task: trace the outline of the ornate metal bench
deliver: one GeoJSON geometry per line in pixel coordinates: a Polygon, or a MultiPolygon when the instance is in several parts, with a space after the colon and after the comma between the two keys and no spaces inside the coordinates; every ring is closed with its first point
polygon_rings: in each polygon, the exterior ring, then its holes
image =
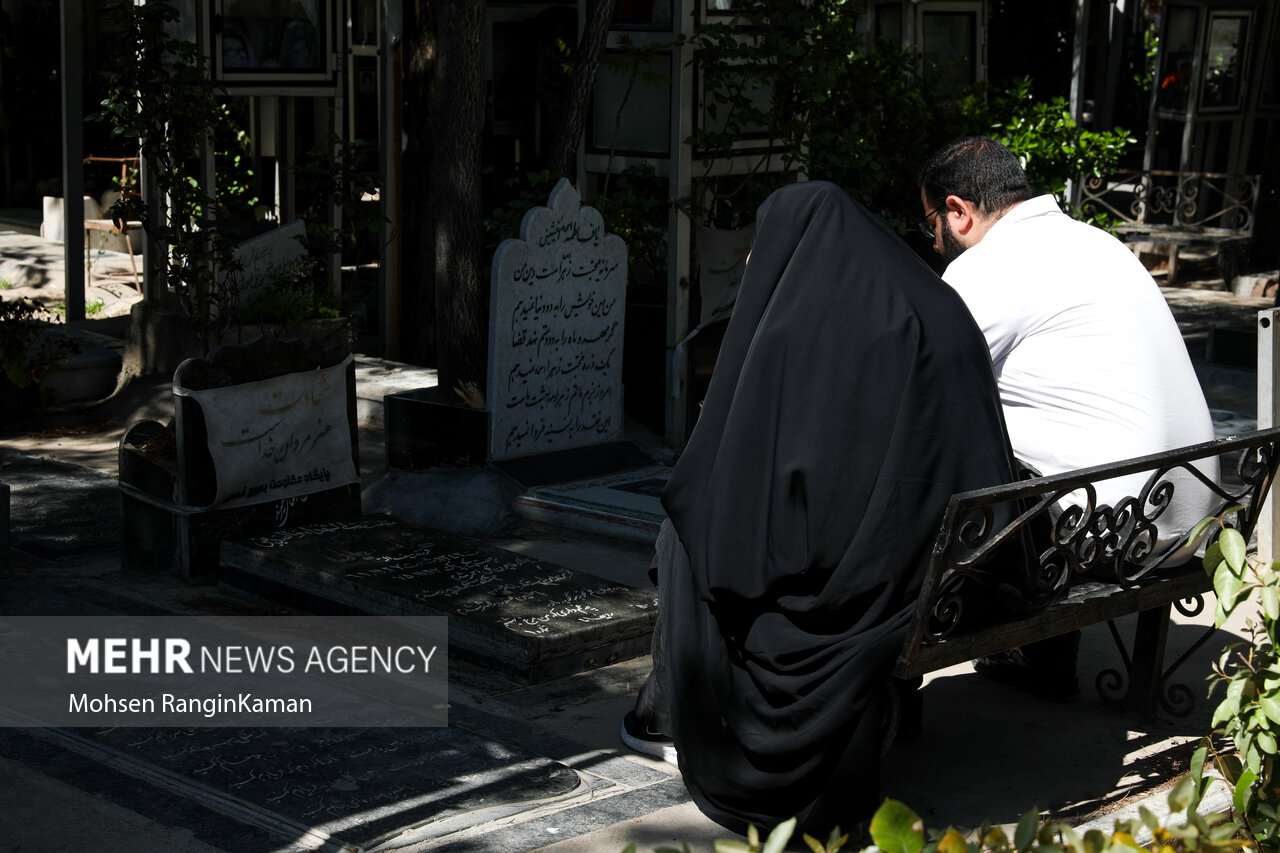
{"type": "Polygon", "coordinates": [[[1252,235],[1260,192],[1261,175],[1148,170],[1144,171],[1121,171],[1105,177],[1086,176],[1082,185],[1081,209],[1089,214],[1104,213],[1120,221],[1114,232],[1128,244],[1151,243],[1168,247],[1168,282],[1176,281],[1178,249],[1196,247],[1216,250],[1220,274],[1229,288],[1242,266],[1244,254],[1252,235]]]}
{"type": "Polygon", "coordinates": [[[1124,671],[1109,669],[1097,676],[1097,687],[1103,695],[1147,716],[1161,710],[1174,716],[1189,713],[1194,695],[1185,686],[1169,684],[1170,675],[1213,635],[1212,628],[1166,670],[1164,660],[1171,605],[1186,615],[1199,614],[1212,587],[1197,557],[1168,566],[1180,543],[1153,554],[1154,522],[1168,506],[1175,487],[1167,478],[1172,470],[1190,471],[1218,497],[1220,514],[1248,539],[1252,534],[1280,461],[1280,427],[1106,465],[953,495],[945,513],[895,675],[907,678],[1106,621],[1120,651],[1124,671]],[[1107,479],[1150,471],[1141,492],[1112,506],[1096,505],[1096,484],[1107,479]],[[1022,609],[992,606],[995,582],[1015,588],[1020,601],[1035,603],[1022,609]],[[1218,456],[1224,483],[1211,483],[1190,463],[1218,456]],[[1127,650],[1114,620],[1138,613],[1132,646],[1127,650]],[[1058,501],[1080,490],[1085,501],[1058,514],[1058,501]],[[984,612],[982,621],[971,616],[978,604],[984,612]]]}

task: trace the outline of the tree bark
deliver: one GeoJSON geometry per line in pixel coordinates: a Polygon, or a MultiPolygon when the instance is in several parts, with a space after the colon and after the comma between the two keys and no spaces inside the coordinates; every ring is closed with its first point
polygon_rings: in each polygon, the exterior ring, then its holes
{"type": "MultiPolygon", "coordinates": [[[[401,241],[401,293],[399,318],[387,318],[401,322],[402,359],[408,363],[436,365],[437,361],[435,294],[434,234],[435,224],[431,202],[432,127],[430,106],[436,55],[436,27],[433,12],[434,4],[428,0],[415,0],[405,5],[406,45],[404,66],[402,124],[405,134],[405,149],[401,162],[401,193],[402,227],[405,237],[401,241]]],[[[388,140],[388,144],[400,144],[400,140],[388,140]]]]}
{"type": "Polygon", "coordinates": [[[442,394],[451,398],[458,383],[473,382],[484,388],[488,322],[488,295],[482,277],[483,220],[480,157],[484,114],[483,51],[483,25],[485,8],[483,0],[440,0],[436,5],[438,42],[434,76],[435,92],[432,101],[432,186],[433,192],[438,381],[442,394]]]}
{"type": "Polygon", "coordinates": [[[584,28],[575,56],[569,87],[569,99],[559,125],[560,129],[550,150],[548,168],[553,176],[567,176],[576,182],[575,162],[595,86],[600,60],[606,44],[614,6],[610,0],[581,0],[588,3],[584,28]]]}

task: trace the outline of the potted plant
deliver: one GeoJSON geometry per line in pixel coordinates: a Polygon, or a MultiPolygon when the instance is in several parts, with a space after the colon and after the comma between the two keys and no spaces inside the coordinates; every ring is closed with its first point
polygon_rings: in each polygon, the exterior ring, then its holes
{"type": "Polygon", "coordinates": [[[68,361],[80,349],[76,341],[64,336],[47,334],[55,318],[28,299],[0,299],[0,420],[10,425],[25,422],[38,410],[54,402],[52,391],[46,387],[44,381],[51,371],[68,361]]]}
{"type": "MultiPolygon", "coordinates": [[[[321,335],[334,336],[333,325],[344,325],[332,264],[353,241],[365,240],[381,224],[377,206],[362,199],[379,197],[372,171],[363,167],[355,144],[333,141],[327,154],[312,153],[312,162],[297,169],[301,198],[311,186],[315,201],[302,214],[307,223],[304,262],[288,275],[275,277],[263,292],[248,294],[244,281],[262,278],[258,270],[245,271],[239,251],[244,242],[275,226],[257,219],[246,135],[240,131],[243,101],[232,98],[209,74],[209,61],[196,44],[174,35],[179,13],[167,2],[139,4],[126,0],[111,5],[111,15],[124,43],[98,117],[111,123],[113,135],[137,147],[155,184],[147,201],[133,195],[112,206],[109,216],[143,221],[149,238],[161,248],[152,254],[153,273],[163,279],[167,298],[162,305],[149,301],[135,308],[128,371],[143,374],[170,373],[183,358],[206,354],[216,345],[259,334],[266,323],[285,334],[311,335],[311,320],[320,319],[321,335]],[[341,208],[344,231],[328,226],[333,205],[341,208]],[[208,186],[204,167],[211,157],[216,169],[215,186],[208,186]]],[[[349,328],[337,331],[349,339],[349,328]]]]}

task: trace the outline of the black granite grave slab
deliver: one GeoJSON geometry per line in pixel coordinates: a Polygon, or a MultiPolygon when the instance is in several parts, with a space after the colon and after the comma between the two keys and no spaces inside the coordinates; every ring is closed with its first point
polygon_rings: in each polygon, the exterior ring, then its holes
{"type": "Polygon", "coordinates": [[[273,534],[229,540],[222,545],[220,580],[225,584],[313,613],[440,615],[449,617],[450,658],[469,660],[523,682],[540,682],[648,653],[657,606],[654,594],[483,543],[385,516],[366,516],[348,520],[286,528],[273,534]]]}
{"type": "MultiPolygon", "coordinates": [[[[229,846],[225,849],[340,850],[367,849],[412,827],[418,840],[450,833],[462,814],[473,820],[509,816],[555,799],[574,796],[585,783],[578,773],[558,762],[455,728],[303,729],[273,728],[115,728],[39,730],[40,737],[123,776],[101,780],[97,792],[128,808],[143,811],[158,789],[177,801],[171,808],[182,809],[184,803],[234,819],[240,830],[225,825],[207,840],[215,844],[254,830],[276,840],[268,846],[229,846]]],[[[87,767],[79,769],[71,783],[94,776],[87,767]]],[[[594,778],[587,783],[598,788],[609,783],[594,778]]]]}

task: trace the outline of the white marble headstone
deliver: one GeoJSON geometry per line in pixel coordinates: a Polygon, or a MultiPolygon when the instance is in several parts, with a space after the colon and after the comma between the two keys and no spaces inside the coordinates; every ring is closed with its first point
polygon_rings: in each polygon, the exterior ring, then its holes
{"type": "Polygon", "coordinates": [[[280,277],[288,276],[300,266],[306,254],[306,249],[300,239],[305,236],[305,221],[297,219],[240,243],[234,249],[235,258],[243,266],[236,275],[236,285],[241,303],[246,304],[273,286],[280,277]]]}
{"type": "Polygon", "coordinates": [[[622,368],[627,254],[625,243],[616,234],[605,234],[602,218],[598,210],[580,204],[580,194],[567,179],[562,178],[549,195],[548,207],[531,208],[522,220],[520,240],[506,240],[497,249],[492,266],[489,371],[486,399],[491,413],[490,458],[497,460],[586,446],[621,439],[623,424],[622,368]]]}

